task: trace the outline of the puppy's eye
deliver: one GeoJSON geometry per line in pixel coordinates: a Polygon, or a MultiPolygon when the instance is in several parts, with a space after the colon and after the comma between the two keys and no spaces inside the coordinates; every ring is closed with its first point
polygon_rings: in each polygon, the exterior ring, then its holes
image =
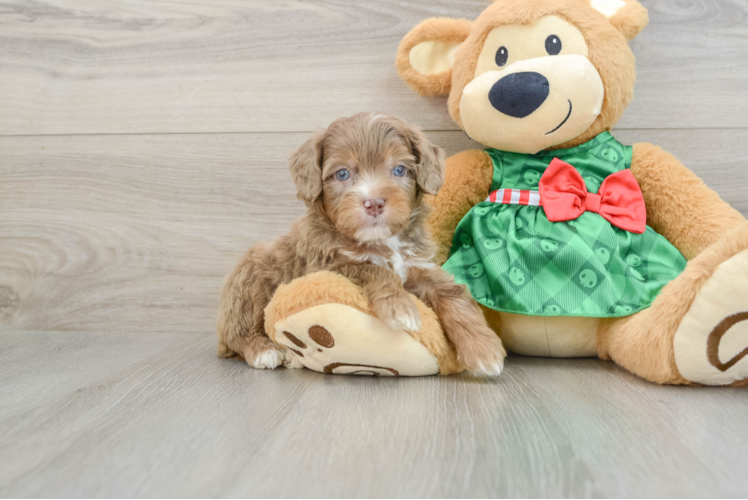
{"type": "Polygon", "coordinates": [[[508,59],[508,51],[506,47],[505,46],[501,46],[498,50],[495,57],[496,64],[500,67],[504,66],[507,63],[508,59]]]}
{"type": "Polygon", "coordinates": [[[549,55],[558,55],[562,48],[562,44],[560,39],[555,35],[549,35],[545,41],[545,46],[546,50],[549,55]]]}
{"type": "Polygon", "coordinates": [[[404,176],[406,172],[406,168],[402,165],[395,167],[393,170],[393,175],[398,177],[402,177],[404,176]]]}
{"type": "Polygon", "coordinates": [[[336,172],[336,178],[340,181],[344,181],[349,179],[350,175],[349,171],[346,169],[341,169],[336,172]]]}

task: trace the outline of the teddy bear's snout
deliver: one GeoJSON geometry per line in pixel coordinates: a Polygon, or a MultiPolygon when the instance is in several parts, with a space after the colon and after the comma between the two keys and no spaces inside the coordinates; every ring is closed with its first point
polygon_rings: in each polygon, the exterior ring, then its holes
{"type": "Polygon", "coordinates": [[[542,74],[535,72],[520,72],[504,76],[495,83],[490,90],[488,96],[490,102],[493,107],[502,113],[515,118],[523,118],[529,116],[543,104],[549,95],[549,82],[542,74]]]}

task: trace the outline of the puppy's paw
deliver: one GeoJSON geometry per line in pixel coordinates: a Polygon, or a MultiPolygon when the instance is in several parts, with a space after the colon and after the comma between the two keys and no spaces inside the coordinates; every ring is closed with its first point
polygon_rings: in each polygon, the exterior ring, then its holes
{"type": "Polygon", "coordinates": [[[458,352],[458,360],[470,371],[482,375],[490,377],[496,377],[501,374],[506,356],[506,352],[498,336],[490,328],[483,326],[479,326],[469,338],[462,339],[456,347],[458,352]]]}
{"type": "Polygon", "coordinates": [[[257,369],[274,369],[283,365],[286,357],[286,349],[283,347],[274,343],[267,338],[256,338],[244,351],[244,357],[249,365],[257,369]]]}
{"type": "Polygon", "coordinates": [[[502,359],[489,366],[484,366],[481,362],[478,366],[473,372],[490,378],[498,377],[502,373],[504,365],[504,360],[502,359]]]}
{"type": "Polygon", "coordinates": [[[416,305],[412,298],[407,293],[403,293],[398,296],[377,300],[372,306],[377,316],[387,324],[391,328],[395,330],[416,331],[420,329],[421,325],[421,319],[420,314],[416,305]]]}
{"type": "Polygon", "coordinates": [[[255,369],[275,369],[282,365],[284,361],[284,354],[278,350],[273,349],[269,349],[255,356],[252,364],[255,369]]]}

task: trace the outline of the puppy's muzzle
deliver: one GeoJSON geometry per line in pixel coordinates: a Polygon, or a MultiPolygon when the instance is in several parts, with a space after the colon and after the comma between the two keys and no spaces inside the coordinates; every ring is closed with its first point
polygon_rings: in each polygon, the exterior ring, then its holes
{"type": "Polygon", "coordinates": [[[520,72],[508,75],[498,80],[489,91],[488,97],[491,104],[495,109],[506,115],[517,118],[523,118],[530,115],[544,103],[549,94],[549,82],[544,76],[536,72],[520,72]]]}

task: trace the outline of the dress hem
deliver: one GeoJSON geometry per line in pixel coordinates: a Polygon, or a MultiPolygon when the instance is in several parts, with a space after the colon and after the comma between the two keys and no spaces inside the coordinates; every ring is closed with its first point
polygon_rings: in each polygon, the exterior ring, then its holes
{"type": "Polygon", "coordinates": [[[643,306],[626,314],[608,314],[604,315],[584,314],[552,314],[552,315],[515,311],[488,305],[478,299],[473,299],[477,302],[485,307],[498,312],[502,312],[527,316],[540,317],[566,317],[589,318],[596,318],[600,319],[613,318],[624,318],[635,314],[647,308],[651,307],[651,303],[643,306]]]}

